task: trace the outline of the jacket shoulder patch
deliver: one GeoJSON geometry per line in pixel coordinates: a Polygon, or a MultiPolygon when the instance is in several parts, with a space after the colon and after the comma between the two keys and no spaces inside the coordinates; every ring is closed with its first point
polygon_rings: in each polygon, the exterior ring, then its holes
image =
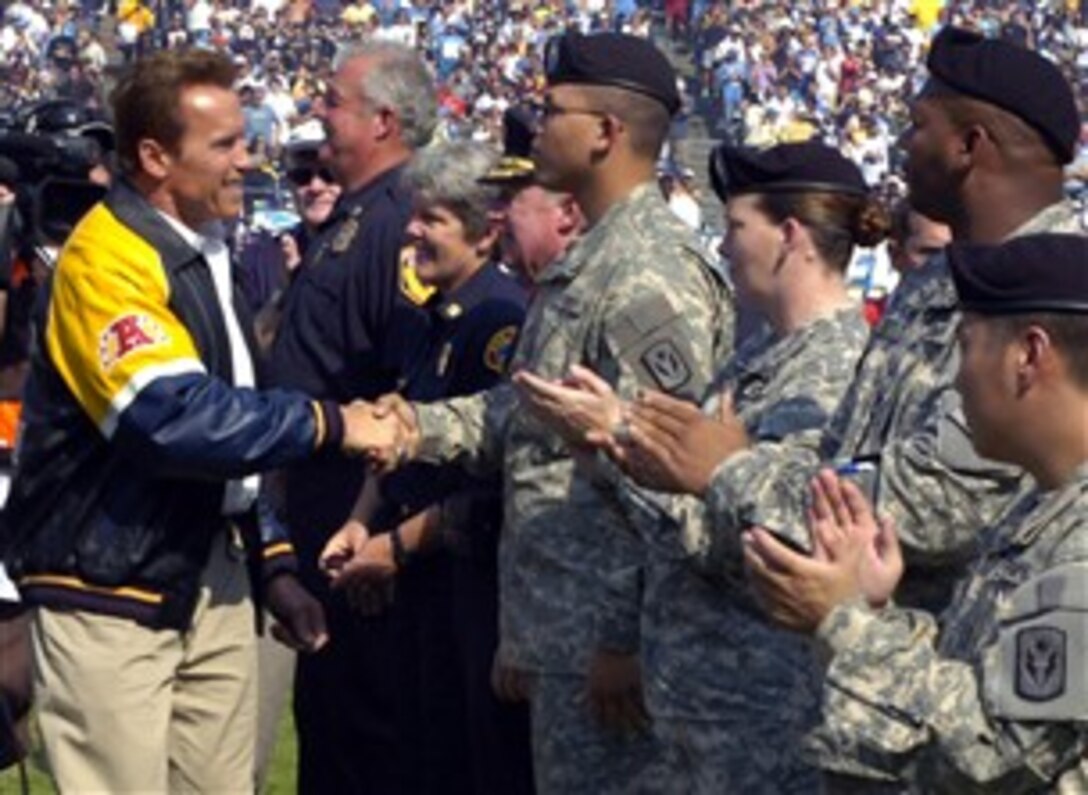
{"type": "Polygon", "coordinates": [[[120,316],[111,321],[99,335],[98,350],[100,363],[103,369],[108,371],[125,358],[136,351],[160,345],[168,341],[167,334],[157,322],[144,313],[134,313],[120,316]]]}

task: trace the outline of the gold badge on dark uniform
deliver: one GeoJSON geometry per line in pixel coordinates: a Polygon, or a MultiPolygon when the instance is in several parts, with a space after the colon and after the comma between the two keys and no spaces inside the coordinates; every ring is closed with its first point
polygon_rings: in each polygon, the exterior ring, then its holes
{"type": "Polygon", "coordinates": [[[342,254],[350,247],[355,237],[359,230],[359,221],[354,217],[349,217],[340,227],[337,231],[331,243],[331,251],[335,254],[342,254]]]}

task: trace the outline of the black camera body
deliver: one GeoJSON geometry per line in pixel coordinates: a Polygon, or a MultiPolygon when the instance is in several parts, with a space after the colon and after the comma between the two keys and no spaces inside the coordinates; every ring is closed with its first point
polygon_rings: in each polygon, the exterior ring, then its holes
{"type": "Polygon", "coordinates": [[[87,211],[105,195],[106,187],[89,180],[90,171],[102,164],[113,148],[113,131],[109,125],[90,116],[87,111],[67,100],[51,100],[14,113],[7,128],[0,128],[0,158],[5,158],[18,169],[14,180],[22,229],[18,234],[19,244],[28,246],[60,245],[87,211]]]}

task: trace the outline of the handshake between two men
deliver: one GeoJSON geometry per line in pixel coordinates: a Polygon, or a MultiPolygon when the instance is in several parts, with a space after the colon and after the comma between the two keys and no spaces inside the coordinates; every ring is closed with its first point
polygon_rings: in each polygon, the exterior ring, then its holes
{"type": "Polygon", "coordinates": [[[418,447],[419,435],[414,409],[398,394],[388,394],[371,403],[360,399],[342,408],[344,427],[343,448],[346,453],[363,457],[374,472],[383,473],[391,471],[411,459],[418,447]]]}

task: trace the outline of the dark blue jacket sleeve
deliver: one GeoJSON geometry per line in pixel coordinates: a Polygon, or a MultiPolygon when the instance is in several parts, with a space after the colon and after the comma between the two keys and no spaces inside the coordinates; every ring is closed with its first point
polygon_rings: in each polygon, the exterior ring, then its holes
{"type": "Polygon", "coordinates": [[[315,402],[298,393],[279,390],[262,391],[231,387],[217,378],[192,373],[155,379],[142,390],[120,416],[114,440],[124,452],[158,475],[216,480],[237,477],[297,462],[310,456],[320,446],[340,445],[343,430],[337,405],[315,402]]]}

